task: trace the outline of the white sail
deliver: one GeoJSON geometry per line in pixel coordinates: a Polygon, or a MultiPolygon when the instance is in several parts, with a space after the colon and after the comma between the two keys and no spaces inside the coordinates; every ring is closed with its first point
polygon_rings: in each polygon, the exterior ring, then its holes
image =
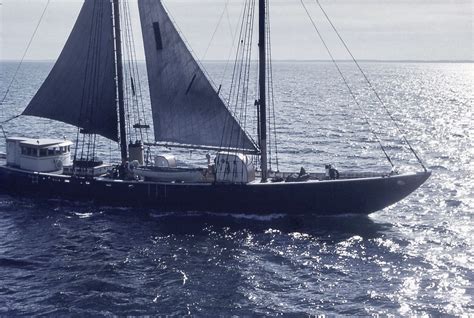
{"type": "Polygon", "coordinates": [[[169,17],[160,0],[138,0],[144,42],[156,142],[157,141],[200,146],[208,146],[222,148],[236,148],[257,151],[256,147],[229,111],[189,51],[169,17]]]}

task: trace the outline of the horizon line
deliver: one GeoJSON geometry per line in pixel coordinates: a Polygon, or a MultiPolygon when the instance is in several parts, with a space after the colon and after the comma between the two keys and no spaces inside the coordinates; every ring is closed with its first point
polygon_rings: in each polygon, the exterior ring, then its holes
{"type": "MultiPolygon", "coordinates": [[[[458,60],[456,59],[439,59],[435,60],[417,59],[358,59],[357,62],[372,62],[395,63],[474,63],[474,58],[473,60],[463,59],[458,60]]],[[[328,59],[273,59],[272,62],[332,62],[332,60],[328,59]]],[[[57,59],[26,59],[22,62],[55,62],[57,59]]],[[[217,62],[222,63],[227,62],[227,60],[213,59],[207,59],[198,61],[202,62],[217,62]]],[[[19,62],[22,60],[16,59],[0,59],[0,62],[19,62]]],[[[336,59],[335,62],[353,62],[353,60],[349,59],[336,59]]],[[[146,62],[146,59],[137,59],[136,62],[146,62]]],[[[258,60],[250,60],[253,62],[258,62],[258,60]]]]}

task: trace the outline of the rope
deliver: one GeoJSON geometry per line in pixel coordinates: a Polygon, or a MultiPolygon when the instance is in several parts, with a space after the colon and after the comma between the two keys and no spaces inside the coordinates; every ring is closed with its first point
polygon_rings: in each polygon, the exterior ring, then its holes
{"type": "MultiPolygon", "coordinates": [[[[240,76],[236,86],[236,81],[238,76],[237,73],[241,74],[242,62],[239,63],[243,41],[244,26],[246,22],[247,11],[248,7],[247,2],[244,2],[244,6],[242,12],[241,11],[242,16],[239,34],[238,40],[239,39],[235,55],[235,60],[233,68],[231,80],[230,87],[228,94],[228,109],[234,113],[235,113],[235,108],[232,110],[230,107],[232,106],[234,97],[238,95],[235,91],[235,87],[239,88],[240,76]]],[[[224,149],[224,145],[225,141],[224,138],[227,131],[228,123],[228,117],[226,117],[224,121],[222,134],[220,143],[220,147],[224,149]]]]}
{"type": "Polygon", "coordinates": [[[405,134],[391,113],[388,109],[376,90],[367,76],[357,61],[345,42],[336,28],[318,0],[315,0],[321,10],[340,40],[351,57],[353,61],[363,76],[368,85],[374,93],[376,97],[400,133],[402,138],[405,142],[420,164],[426,172],[427,170],[423,162],[415,151],[406,137],[405,134]]]}
{"type": "Polygon", "coordinates": [[[268,166],[269,170],[273,170],[272,167],[273,159],[272,157],[273,153],[272,118],[272,109],[274,105],[273,102],[273,97],[271,91],[273,85],[271,75],[271,49],[269,45],[270,41],[269,18],[269,11],[268,0],[266,0],[264,5],[268,8],[265,11],[265,40],[266,44],[265,46],[266,52],[265,50],[267,65],[265,72],[266,72],[267,83],[265,84],[266,88],[267,104],[266,106],[268,111],[267,114],[267,128],[268,132],[267,137],[267,156],[268,166]]]}
{"type": "MultiPolygon", "coordinates": [[[[270,114],[269,118],[269,127],[271,128],[273,124],[273,128],[275,155],[275,159],[278,173],[279,169],[279,162],[278,143],[276,125],[275,105],[274,90],[273,72],[272,53],[271,35],[270,10],[269,0],[267,0],[266,7],[267,5],[268,10],[266,10],[267,17],[266,22],[267,20],[267,45],[269,69],[269,95],[271,99],[271,109],[269,113],[270,114]],[[270,121],[270,117],[272,116],[273,122],[270,121]]],[[[271,133],[268,135],[271,136],[271,133]]]]}
{"type": "MultiPolygon", "coordinates": [[[[102,26],[104,6],[95,2],[94,4],[92,25],[90,33],[90,51],[88,54],[88,64],[90,64],[89,73],[86,77],[85,84],[89,83],[86,88],[86,85],[83,92],[87,93],[86,96],[83,128],[87,129],[85,124],[90,125],[94,114],[94,105],[96,93],[99,89],[99,79],[101,48],[102,26]],[[86,81],[88,77],[90,80],[86,81]]],[[[94,156],[95,146],[95,139],[92,133],[87,132],[87,145],[86,160],[88,161],[94,156]]]]}
{"type": "MultiPolygon", "coordinates": [[[[125,81],[126,85],[126,94],[128,102],[128,108],[131,104],[133,119],[135,124],[141,124],[141,116],[138,98],[135,85],[134,84],[134,78],[136,78],[134,61],[133,57],[131,36],[132,28],[130,24],[131,23],[128,8],[128,1],[122,1],[122,5],[123,35],[123,41],[124,51],[127,58],[126,58],[128,69],[124,69],[125,73],[129,72],[126,77],[128,80],[125,81]]],[[[133,139],[137,140],[143,140],[143,132],[141,128],[134,128],[133,131],[135,135],[132,139],[131,123],[129,119],[128,125],[129,127],[129,133],[130,143],[133,139]]]]}
{"type": "Polygon", "coordinates": [[[363,115],[364,119],[372,133],[374,135],[386,158],[392,167],[393,168],[395,167],[390,157],[386,151],[381,141],[372,126],[366,114],[357,100],[355,95],[349,85],[347,81],[335,59],[321,34],[303,1],[304,0],[300,0],[312,24],[324,46],[331,59],[339,73],[345,85],[354,101],[363,115]]]}
{"type": "MultiPolygon", "coordinates": [[[[243,28],[245,24],[244,32],[240,38],[241,50],[240,65],[237,86],[237,90],[235,93],[235,102],[234,113],[236,114],[235,121],[232,121],[230,129],[231,129],[228,139],[228,143],[226,148],[230,150],[234,136],[235,125],[241,124],[243,129],[245,129],[245,122],[242,121],[246,119],[247,100],[248,96],[247,92],[250,72],[250,61],[252,49],[251,42],[252,44],[253,29],[255,6],[255,0],[251,0],[248,9],[246,13],[246,17],[243,21],[243,28]]],[[[241,134],[239,128],[239,135],[236,136],[237,140],[236,145],[242,142],[242,150],[244,147],[244,142],[245,140],[241,134]]]]}
{"type": "Polygon", "coordinates": [[[7,137],[7,136],[5,131],[3,127],[4,126],[0,124],[0,129],[2,130],[3,136],[6,141],[7,137]]]}
{"type": "MultiPolygon", "coordinates": [[[[129,1],[125,1],[125,5],[124,12],[127,18],[127,31],[129,35],[127,40],[129,45],[130,54],[129,58],[132,62],[132,71],[133,77],[137,81],[135,82],[136,94],[135,99],[137,106],[137,110],[139,115],[138,122],[140,125],[142,120],[145,125],[148,125],[147,120],[144,103],[142,91],[140,73],[138,69],[134,36],[133,31],[131,20],[129,1]],[[139,113],[141,109],[141,114],[139,113]]],[[[146,142],[149,142],[149,134],[148,129],[145,129],[146,142]]],[[[143,140],[143,135],[142,128],[139,129],[142,142],[143,140]]]]}
{"type": "MultiPolygon", "coordinates": [[[[255,0],[253,0],[251,4],[251,10],[249,13],[249,22],[247,26],[247,30],[245,48],[245,54],[244,77],[242,85],[242,97],[241,102],[239,123],[244,131],[246,128],[247,117],[248,97],[248,93],[250,77],[251,57],[252,53],[253,31],[255,19],[254,20],[255,10],[255,0]]],[[[245,140],[243,134],[239,134],[238,139],[239,137],[241,144],[243,150],[244,147],[245,140]]]]}
{"type": "Polygon", "coordinates": [[[229,0],[227,0],[225,4],[222,12],[218,20],[217,24],[213,33],[206,49],[201,59],[201,60],[205,60],[205,59],[210,48],[221,23],[224,15],[227,10],[228,4],[229,4],[229,0]]]}
{"type": "Polygon", "coordinates": [[[18,115],[17,115],[10,118],[2,122],[0,122],[0,129],[2,130],[3,136],[6,141],[7,137],[7,136],[5,131],[3,125],[15,119],[20,117],[21,115],[22,114],[18,115]]]}
{"type": "MultiPolygon", "coordinates": [[[[97,13],[98,17],[96,41],[97,50],[94,63],[95,63],[95,69],[93,81],[91,84],[92,96],[96,97],[100,89],[100,83],[99,76],[100,66],[103,61],[100,60],[102,48],[101,44],[103,35],[101,31],[103,29],[104,5],[99,7],[99,12],[97,13]]],[[[92,152],[91,156],[93,161],[96,154],[96,148],[97,134],[93,134],[90,138],[90,142],[92,143],[92,152]]],[[[92,103],[95,102],[91,100],[90,118],[94,118],[95,107],[92,107],[92,103]]]]}
{"type": "Polygon", "coordinates": [[[1,125],[5,124],[15,119],[20,117],[22,115],[20,114],[21,115],[16,115],[2,122],[0,122],[0,126],[1,125]]]}
{"type": "Polygon", "coordinates": [[[30,39],[19,63],[16,69],[13,77],[11,81],[7,87],[7,89],[0,103],[2,106],[15,80],[26,56],[34,38],[36,34],[44,16],[47,9],[50,3],[50,0],[48,0],[42,13],[38,22],[30,39]]]}
{"type": "Polygon", "coordinates": [[[221,87],[223,83],[225,77],[227,73],[228,66],[229,66],[235,44],[235,40],[237,35],[238,26],[240,23],[240,18],[241,16],[243,20],[243,13],[244,7],[243,5],[241,9],[242,11],[239,15],[239,19],[234,30],[231,24],[228,10],[226,10],[226,16],[232,41],[232,44],[229,50],[224,69],[219,83],[219,87],[221,87]]]}

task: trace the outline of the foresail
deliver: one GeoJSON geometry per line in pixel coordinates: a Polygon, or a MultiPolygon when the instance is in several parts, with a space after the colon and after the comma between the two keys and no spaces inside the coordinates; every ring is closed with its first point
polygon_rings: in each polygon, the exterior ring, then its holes
{"type": "Polygon", "coordinates": [[[255,151],[256,147],[229,111],[189,51],[169,17],[160,0],[138,0],[144,43],[156,142],[157,141],[191,145],[198,145],[225,148],[245,149],[255,151]]]}
{"type": "Polygon", "coordinates": [[[88,133],[96,133],[113,140],[118,140],[116,96],[115,67],[112,9],[110,0],[86,0],[81,10],[78,18],[65,46],[51,72],[37,93],[22,114],[36,116],[61,121],[82,128],[88,133]]]}

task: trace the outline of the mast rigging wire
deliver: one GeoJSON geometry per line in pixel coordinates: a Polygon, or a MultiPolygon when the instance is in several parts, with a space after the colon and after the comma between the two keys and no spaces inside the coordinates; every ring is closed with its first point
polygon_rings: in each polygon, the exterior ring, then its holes
{"type": "Polygon", "coordinates": [[[217,24],[213,33],[206,49],[201,59],[202,60],[204,61],[211,46],[215,36],[217,32],[222,21],[223,17],[227,10],[228,5],[230,0],[227,0],[225,3],[223,10],[218,20],[217,24]]]}
{"type": "Polygon", "coordinates": [[[12,79],[8,86],[6,91],[0,103],[0,107],[4,102],[15,80],[27,54],[35,36],[43,19],[43,18],[50,3],[50,0],[48,0],[43,10],[39,20],[30,39],[19,63],[16,69],[12,79]]]}
{"type": "Polygon", "coordinates": [[[315,0],[319,7],[323,13],[343,45],[351,57],[353,61],[363,76],[368,85],[374,93],[376,97],[394,124],[401,135],[402,138],[425,171],[426,172],[427,170],[423,162],[416,152],[412,147],[405,134],[383,101],[367,76],[357,61],[345,42],[336,28],[320,3],[319,0],[315,0]]]}
{"type": "MultiPolygon", "coordinates": [[[[128,23],[127,29],[129,36],[127,40],[130,47],[130,52],[128,52],[132,55],[128,58],[132,60],[133,72],[135,80],[135,88],[138,88],[137,92],[139,93],[136,97],[135,95],[139,117],[138,120],[138,124],[142,124],[142,119],[145,126],[148,126],[143,97],[141,83],[140,73],[138,67],[136,53],[135,41],[134,37],[130,11],[129,1],[127,0],[125,3],[126,8],[124,8],[128,23]],[[140,107],[141,105],[141,116],[140,113],[140,107]],[[137,97],[139,94],[139,98],[137,97]]],[[[149,142],[149,135],[148,128],[145,129],[146,142],[149,142]]],[[[142,128],[140,128],[140,134],[143,142],[143,137],[142,128]]]]}
{"type": "Polygon", "coordinates": [[[311,16],[307,8],[302,0],[300,1],[320,39],[325,47],[327,52],[335,66],[341,77],[345,85],[354,101],[363,115],[366,122],[377,141],[386,158],[392,167],[393,168],[395,167],[390,157],[386,151],[382,143],[377,134],[370,123],[366,114],[363,110],[360,104],[357,100],[355,95],[349,85],[345,77],[336,61],[324,39],[322,35],[317,27],[315,22],[311,16]]]}
{"type": "MultiPolygon", "coordinates": [[[[235,41],[237,34],[238,27],[241,15],[243,19],[243,15],[242,13],[244,9],[244,8],[243,4],[241,10],[242,11],[239,15],[239,19],[234,30],[232,25],[230,21],[229,12],[230,11],[226,10],[226,16],[230,33],[231,37],[231,42],[232,44],[229,50],[225,65],[219,84],[219,91],[222,86],[225,77],[227,73],[228,66],[229,66],[235,44],[236,41],[235,41]]],[[[227,103],[228,105],[228,100],[227,103]]]]}
{"type": "MultiPolygon", "coordinates": [[[[274,92],[273,69],[272,54],[271,34],[271,30],[270,9],[269,0],[266,0],[266,4],[267,8],[266,13],[267,19],[266,17],[267,31],[266,29],[267,37],[267,43],[266,47],[267,51],[268,69],[268,93],[267,93],[270,98],[270,102],[271,108],[270,107],[268,122],[269,120],[268,126],[273,132],[274,139],[273,140],[275,156],[275,161],[278,173],[279,169],[279,162],[278,143],[276,127],[275,103],[274,92]]],[[[270,156],[271,156],[271,144],[272,146],[271,137],[271,131],[269,134],[270,156]]],[[[270,157],[270,170],[272,163],[270,157]]]]}
{"type": "MultiPolygon", "coordinates": [[[[94,3],[92,20],[89,32],[88,50],[87,57],[87,64],[84,76],[84,85],[82,89],[82,93],[80,111],[80,120],[83,124],[84,131],[82,140],[80,158],[82,161],[84,158],[84,151],[86,161],[95,156],[95,133],[89,132],[86,126],[90,123],[90,119],[93,118],[94,110],[93,104],[94,102],[93,98],[99,89],[99,84],[98,75],[100,64],[99,60],[101,48],[101,32],[103,19],[102,19],[104,7],[96,2],[94,3]],[[92,147],[92,157],[91,155],[91,146],[92,147]],[[86,134],[87,136],[87,144],[86,141],[86,134]]],[[[78,125],[76,137],[76,143],[79,144],[79,136],[81,129],[78,125]]],[[[76,161],[79,147],[76,147],[74,158],[74,162],[76,161]]]]}
{"type": "MultiPolygon", "coordinates": [[[[246,34],[249,30],[243,26],[248,26],[249,12],[251,10],[249,5],[247,1],[244,1],[244,6],[242,12],[242,16],[238,40],[238,44],[236,49],[235,58],[232,74],[229,92],[227,101],[228,103],[228,108],[233,114],[237,115],[237,109],[239,98],[240,92],[242,73],[244,61],[244,57],[246,41],[246,34]],[[235,98],[235,105],[233,109],[231,108],[234,103],[235,98]]],[[[224,140],[225,134],[227,130],[228,126],[228,121],[227,116],[224,122],[220,145],[222,148],[226,148],[225,145],[226,143],[230,143],[232,139],[232,133],[228,140],[224,140]]],[[[231,123],[231,130],[234,126],[234,123],[231,123]]],[[[236,120],[238,120],[237,116],[234,116],[236,120]]]]}
{"type": "MultiPolygon", "coordinates": [[[[234,128],[236,124],[240,124],[245,131],[248,91],[248,86],[250,71],[250,62],[252,50],[253,26],[254,22],[255,0],[250,0],[250,1],[245,17],[242,21],[242,28],[244,31],[241,35],[237,54],[241,53],[240,60],[235,62],[239,64],[239,71],[236,92],[234,89],[235,101],[234,112],[236,120],[231,123],[231,131],[228,142],[229,148],[233,138],[234,128]]],[[[244,146],[244,140],[243,136],[239,135],[237,145],[241,140],[243,149],[244,146]]],[[[229,101],[233,100],[229,97],[229,101]]],[[[231,82],[231,87],[234,85],[231,82]]],[[[234,76],[232,80],[234,82],[234,76]]]]}

